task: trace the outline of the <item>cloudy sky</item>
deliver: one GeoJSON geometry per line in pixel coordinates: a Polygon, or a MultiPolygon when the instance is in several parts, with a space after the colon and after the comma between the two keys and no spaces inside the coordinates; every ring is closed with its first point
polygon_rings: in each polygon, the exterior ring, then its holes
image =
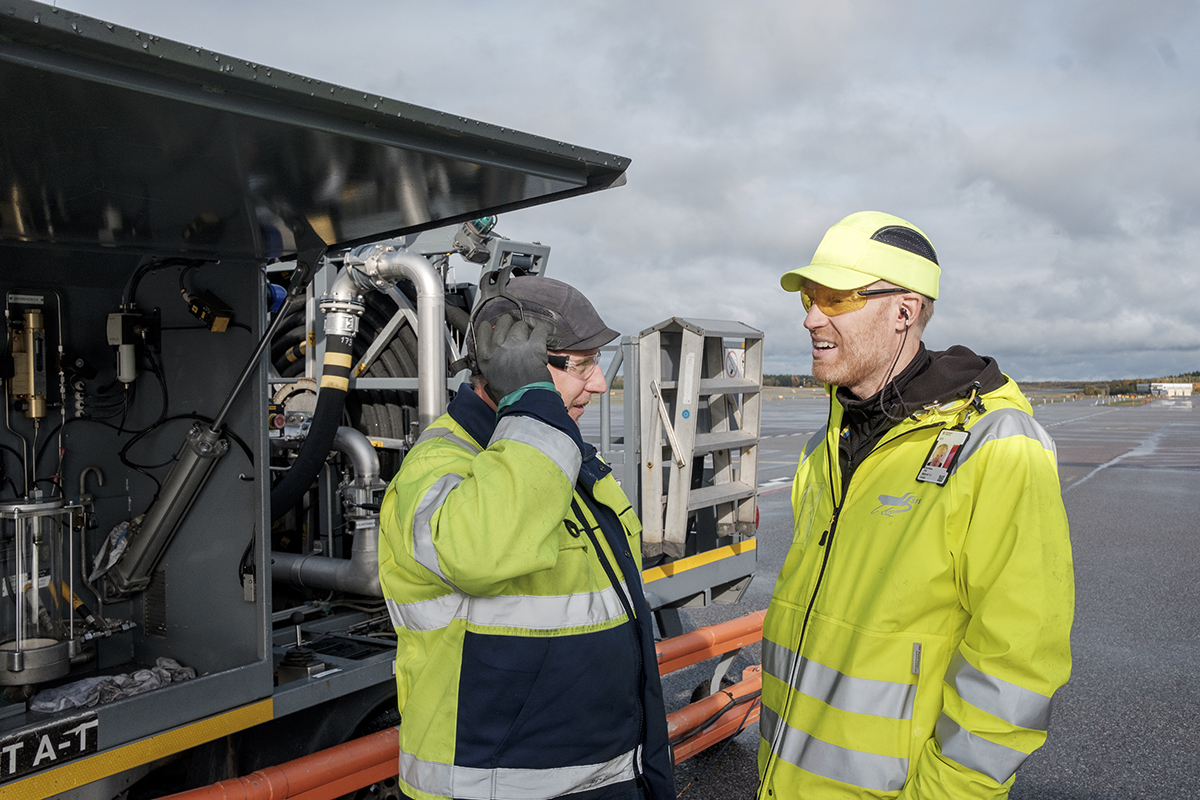
{"type": "Polygon", "coordinates": [[[853,211],[875,209],[905,217],[929,234],[943,267],[940,299],[925,341],[937,350],[959,342],[996,358],[1018,380],[1154,377],[1200,368],[1200,5],[1184,0],[1137,3],[1117,0],[988,3],[851,1],[636,2],[340,0],[62,0],[57,5],[122,25],[334,83],[630,157],[627,186],[505,216],[498,230],[509,237],[551,244],[550,274],[583,288],[613,327],[631,334],[670,316],[737,319],[766,331],[768,372],[808,372],[812,365],[798,297],[780,290],[778,274],[807,262],[826,228],[853,211]]]}

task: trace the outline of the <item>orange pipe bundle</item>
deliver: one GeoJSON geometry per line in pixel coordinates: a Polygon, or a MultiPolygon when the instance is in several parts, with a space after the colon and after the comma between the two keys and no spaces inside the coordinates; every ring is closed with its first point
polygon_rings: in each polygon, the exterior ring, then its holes
{"type": "Polygon", "coordinates": [[[761,640],[763,620],[767,611],[763,610],[727,622],[701,628],[686,634],[659,642],[656,646],[660,676],[761,640]]]}
{"type": "Polygon", "coordinates": [[[397,774],[398,768],[398,729],[391,728],[277,766],[269,767],[246,776],[227,780],[169,796],[169,800],[330,800],[397,774]]]}
{"type": "Polygon", "coordinates": [[[761,705],[757,697],[749,698],[761,692],[761,666],[755,665],[743,670],[743,680],[706,698],[691,704],[667,716],[669,741],[676,742],[672,748],[674,763],[678,764],[705,749],[756,723],[759,718],[761,705]],[[687,735],[707,723],[708,727],[691,737],[687,735]]]}

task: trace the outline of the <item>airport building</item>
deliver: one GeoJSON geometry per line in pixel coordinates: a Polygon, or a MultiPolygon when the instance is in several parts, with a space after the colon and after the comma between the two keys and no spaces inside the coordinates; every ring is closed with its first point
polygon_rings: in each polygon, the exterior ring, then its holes
{"type": "Polygon", "coordinates": [[[1193,384],[1189,383],[1150,383],[1148,384],[1138,384],[1137,389],[1139,393],[1148,393],[1154,396],[1169,397],[1191,397],[1193,394],[1193,384]]]}

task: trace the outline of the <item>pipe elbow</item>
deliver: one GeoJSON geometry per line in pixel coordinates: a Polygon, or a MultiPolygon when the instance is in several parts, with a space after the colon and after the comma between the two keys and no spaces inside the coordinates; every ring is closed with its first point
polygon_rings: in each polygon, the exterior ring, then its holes
{"type": "Polygon", "coordinates": [[[417,290],[418,298],[444,298],[444,292],[441,276],[429,261],[422,256],[404,250],[392,250],[384,252],[376,252],[369,256],[364,266],[369,274],[390,282],[402,277],[412,281],[417,290]]]}
{"type": "Polygon", "coordinates": [[[352,463],[357,481],[365,485],[372,485],[380,480],[380,464],[378,456],[366,435],[356,429],[346,426],[339,426],[335,434],[333,445],[334,449],[348,457],[352,463]]]}

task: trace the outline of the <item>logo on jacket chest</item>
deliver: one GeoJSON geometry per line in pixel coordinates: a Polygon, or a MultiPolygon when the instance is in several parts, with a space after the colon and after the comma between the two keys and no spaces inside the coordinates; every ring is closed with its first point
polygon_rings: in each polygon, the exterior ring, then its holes
{"type": "Polygon", "coordinates": [[[877,496],[880,504],[871,513],[890,517],[910,511],[913,507],[922,501],[910,492],[902,496],[895,496],[883,494],[877,496]]]}

